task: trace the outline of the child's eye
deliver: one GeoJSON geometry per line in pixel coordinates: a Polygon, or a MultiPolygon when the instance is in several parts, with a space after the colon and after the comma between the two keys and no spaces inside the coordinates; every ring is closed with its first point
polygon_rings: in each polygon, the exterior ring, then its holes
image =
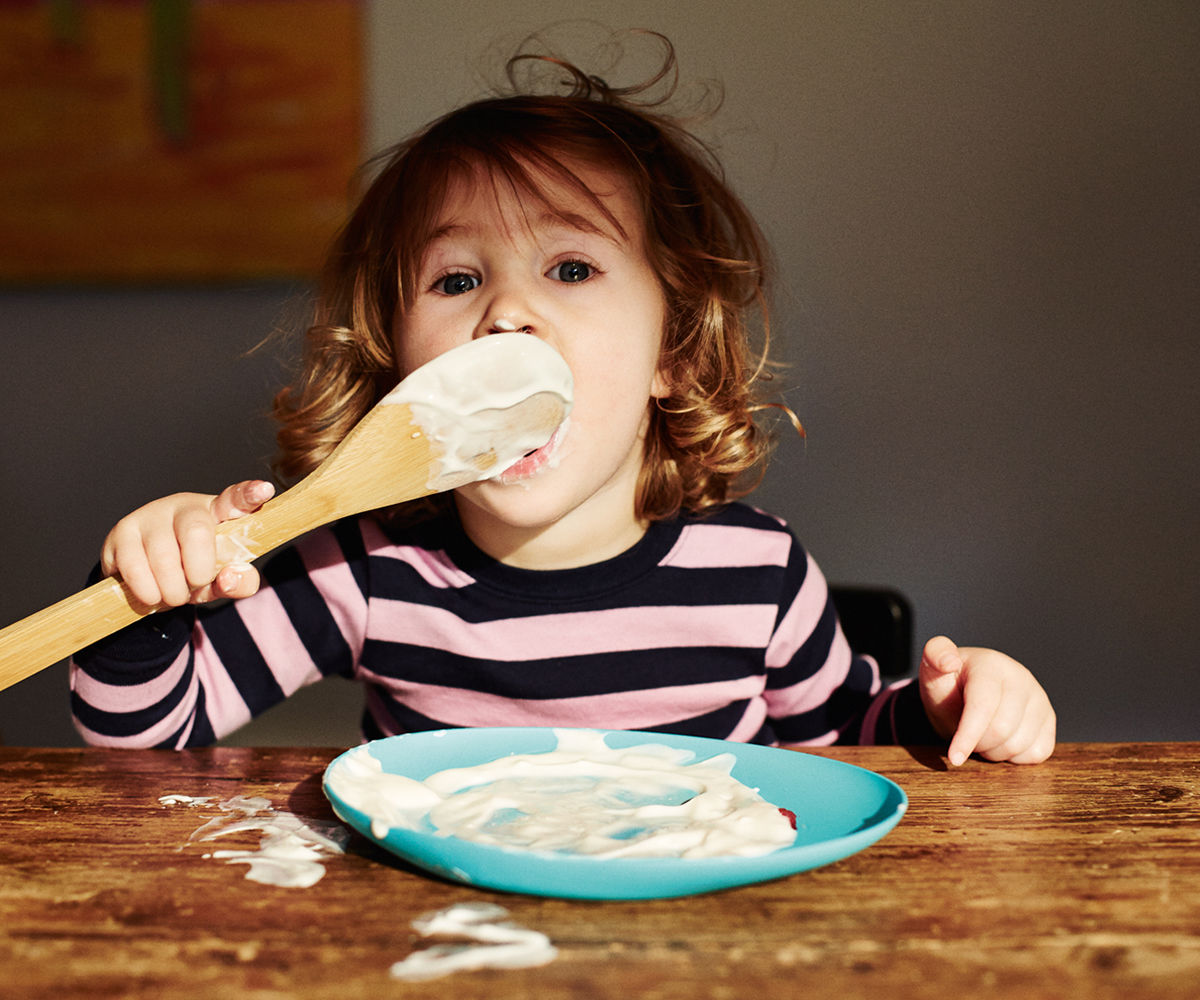
{"type": "Polygon", "coordinates": [[[446,295],[459,295],[472,290],[479,286],[479,279],[471,274],[457,272],[440,277],[434,284],[434,289],[446,295]]]}
{"type": "Polygon", "coordinates": [[[556,280],[567,283],[577,283],[585,281],[592,277],[594,270],[593,266],[583,260],[568,260],[554,266],[548,274],[556,280]]]}

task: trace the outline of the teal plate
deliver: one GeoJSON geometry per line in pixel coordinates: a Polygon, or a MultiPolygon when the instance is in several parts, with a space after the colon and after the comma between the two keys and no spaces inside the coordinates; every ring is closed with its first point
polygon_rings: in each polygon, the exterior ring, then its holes
{"type": "MultiPolygon", "coordinates": [[[[736,758],[732,776],[758,790],[767,801],[796,813],[798,827],[794,845],[759,857],[671,858],[592,858],[576,854],[535,851],[474,843],[457,837],[392,827],[382,838],[371,831],[371,817],[342,801],[330,787],[329,773],[346,755],[338,756],[325,771],[324,790],[336,814],[352,828],[413,865],[450,880],[482,888],[553,897],[607,900],[665,898],[692,895],[775,879],[835,862],[866,848],[887,834],[903,818],[908,798],[897,784],[871,771],[831,759],[789,750],[693,737],[634,731],[601,731],[612,749],[652,743],[692,751],[696,761],[729,752],[736,758]]],[[[384,771],[421,781],[442,769],[477,765],[514,754],[550,752],[558,746],[554,730],[547,728],[480,728],[414,733],[372,741],[367,751],[379,761],[384,771]]]]}

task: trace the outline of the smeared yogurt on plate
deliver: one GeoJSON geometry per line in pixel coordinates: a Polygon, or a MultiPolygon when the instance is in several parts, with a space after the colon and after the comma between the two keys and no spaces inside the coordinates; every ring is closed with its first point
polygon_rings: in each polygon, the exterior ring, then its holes
{"type": "Polygon", "coordinates": [[[693,752],[653,743],[619,749],[609,748],[602,733],[588,730],[556,730],[557,750],[506,756],[476,766],[446,769],[419,781],[387,772],[365,746],[343,755],[329,771],[326,781],[341,801],[370,817],[372,833],[382,839],[393,828],[428,832],[510,849],[575,854],[601,859],[651,857],[697,858],[761,856],[794,844],[795,832],[789,819],[757,792],[732,776],[735,757],[727,753],[696,761],[693,752]]]}
{"type": "Polygon", "coordinates": [[[499,475],[529,454],[562,438],[562,431],[546,431],[546,420],[532,404],[522,408],[518,418],[514,407],[537,394],[544,394],[548,402],[566,418],[573,401],[573,378],[565,361],[553,348],[535,336],[515,331],[487,335],[445,352],[409,374],[380,403],[408,403],[420,428],[442,446],[441,466],[429,484],[431,489],[445,490],[481,479],[477,457],[494,449],[496,453],[488,474],[499,475]]]}

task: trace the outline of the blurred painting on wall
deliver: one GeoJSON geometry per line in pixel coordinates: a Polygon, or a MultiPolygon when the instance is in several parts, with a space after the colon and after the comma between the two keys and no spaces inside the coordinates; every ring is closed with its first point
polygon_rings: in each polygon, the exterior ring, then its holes
{"type": "Polygon", "coordinates": [[[353,0],[0,0],[0,280],[3,284],[189,282],[308,277],[314,273],[349,204],[363,143],[362,3],[353,0]]]}

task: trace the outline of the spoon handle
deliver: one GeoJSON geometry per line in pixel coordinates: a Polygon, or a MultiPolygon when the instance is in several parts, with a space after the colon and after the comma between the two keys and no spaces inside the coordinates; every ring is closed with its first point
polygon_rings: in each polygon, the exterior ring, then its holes
{"type": "MultiPolygon", "coordinates": [[[[392,405],[374,410],[352,430],[340,447],[313,473],[251,514],[223,522],[216,527],[218,563],[248,562],[318,526],[349,514],[431,493],[429,483],[437,461],[437,448],[413,423],[408,405],[392,405]],[[387,474],[379,474],[379,456],[386,456],[387,474]]],[[[148,606],[137,600],[119,578],[107,578],[0,630],[0,691],[151,613],[166,606],[148,606]]]]}
{"type": "Polygon", "coordinates": [[[0,630],[0,691],[137,620],[155,609],[139,603],[118,578],[107,578],[0,630]]]}
{"type": "MultiPolygon", "coordinates": [[[[409,404],[382,402],[367,414],[314,472],[255,512],[217,525],[217,563],[247,562],[319,526],[347,516],[396,504],[487,477],[499,460],[494,447],[466,457],[465,470],[450,479],[443,474],[442,446],[416,422],[409,404]]],[[[0,691],[164,606],[152,607],[140,603],[119,579],[109,577],[0,631],[0,691]]],[[[492,441],[509,441],[532,430],[544,443],[564,418],[564,400],[556,394],[538,392],[501,413],[492,430],[492,441]]]]}

